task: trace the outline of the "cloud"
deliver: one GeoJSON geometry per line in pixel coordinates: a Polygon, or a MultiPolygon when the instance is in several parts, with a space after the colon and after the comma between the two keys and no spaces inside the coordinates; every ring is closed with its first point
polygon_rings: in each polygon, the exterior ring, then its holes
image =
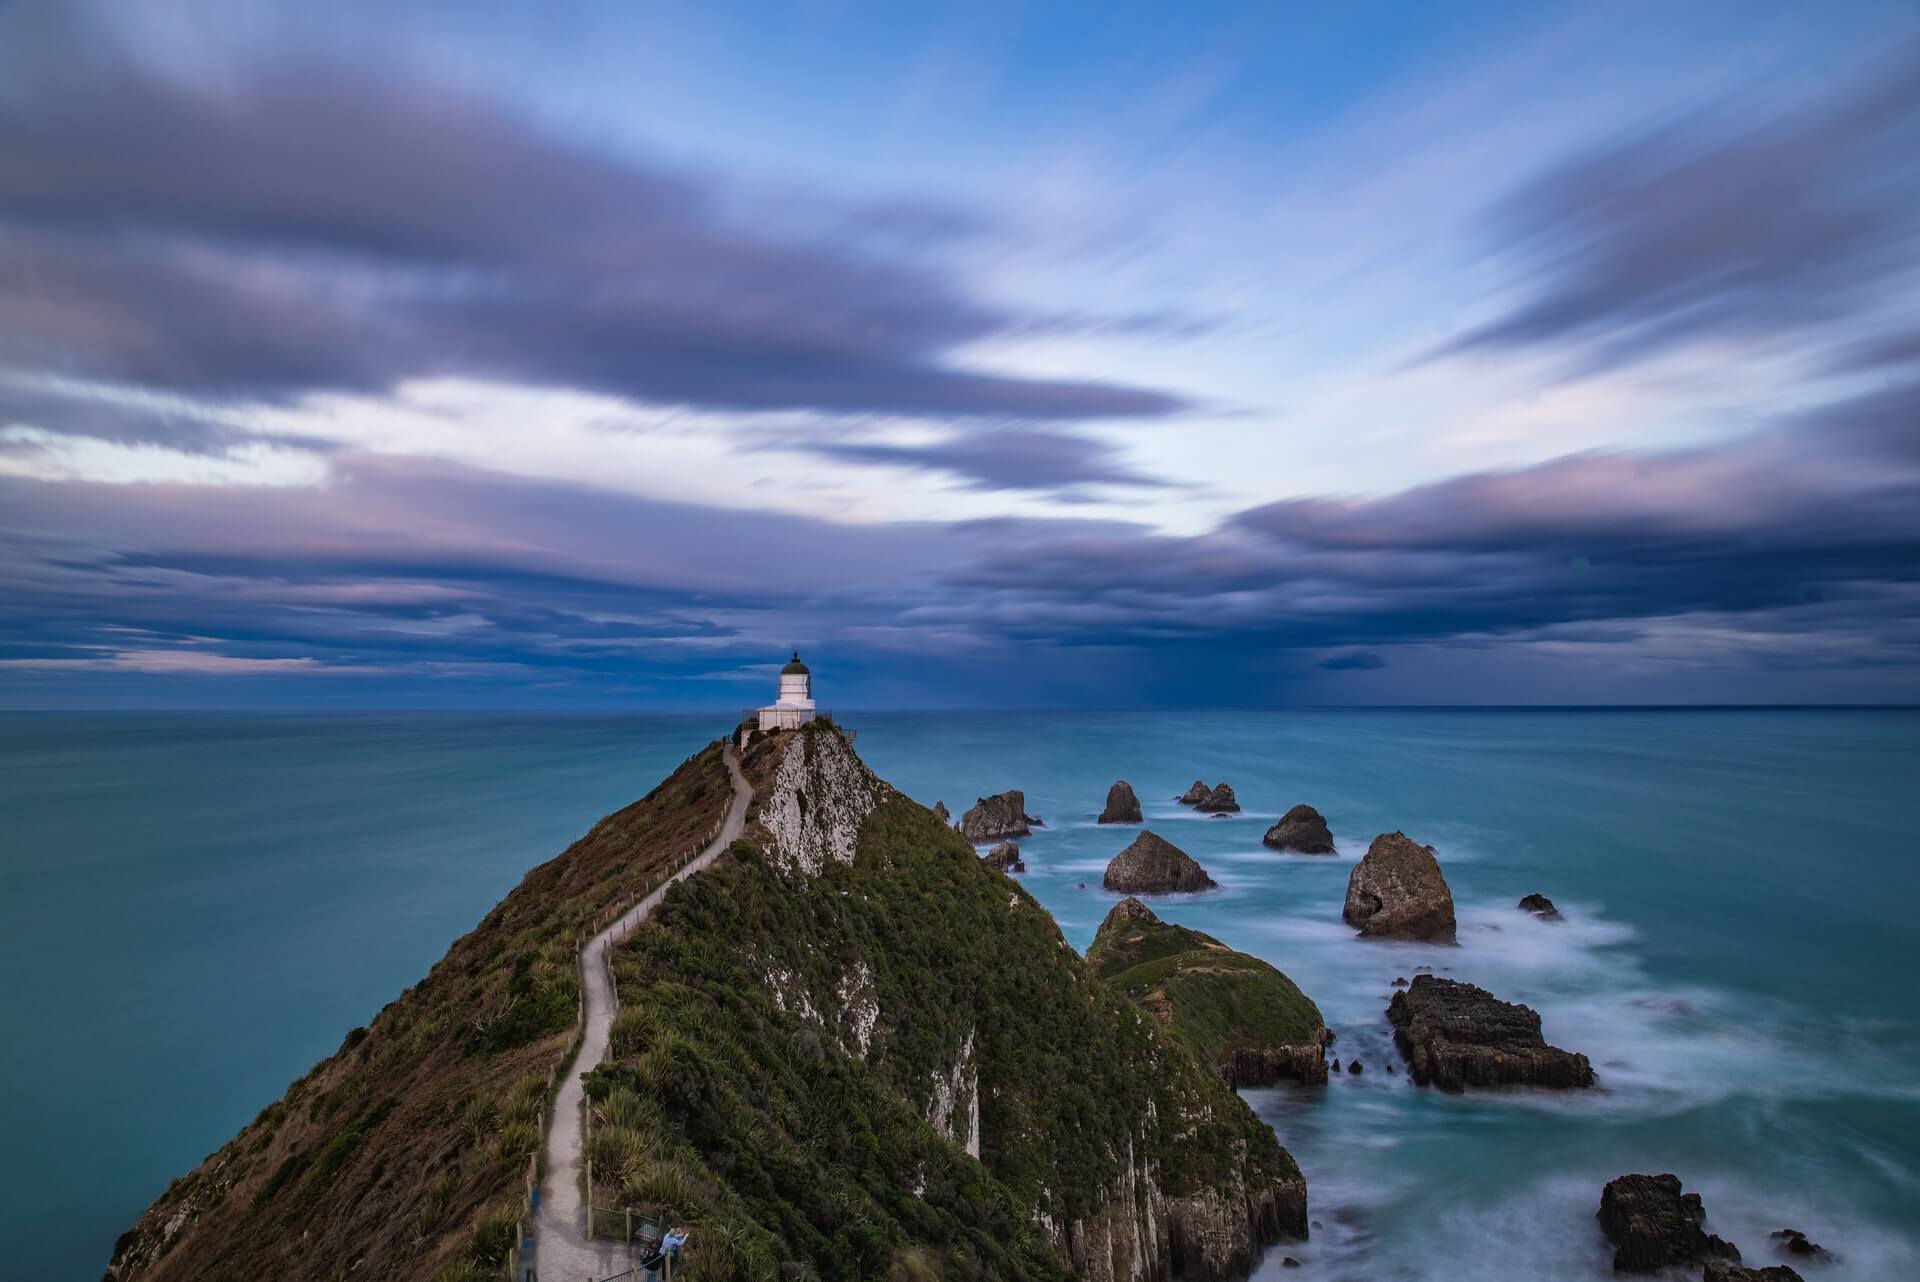
{"type": "Polygon", "coordinates": [[[1911,289],[1914,249],[1920,242],[1920,45],[1909,44],[1855,75],[1835,79],[1846,87],[1784,110],[1741,103],[1672,123],[1587,153],[1518,188],[1494,209],[1492,219],[1498,259],[1518,263],[1517,302],[1438,347],[1428,358],[1535,347],[1559,350],[1581,369],[1615,367],[1678,345],[1716,339],[1768,339],[1848,320],[1911,289]]]}
{"type": "Polygon", "coordinates": [[[1320,662],[1318,666],[1323,670],[1336,671],[1354,671],[1381,670],[1388,666],[1386,660],[1379,654],[1369,651],[1354,651],[1328,657],[1320,662]]]}
{"type": "Polygon", "coordinates": [[[1185,403],[1172,393],[1095,381],[1011,376],[956,363],[957,348],[1029,325],[1029,318],[971,296],[936,252],[948,239],[977,233],[978,215],[905,200],[845,206],[839,218],[552,130],[494,100],[429,82],[282,59],[201,83],[117,56],[111,33],[54,22],[27,27],[6,69],[16,82],[0,100],[0,260],[18,264],[0,298],[0,361],[19,367],[217,395],[263,396],[315,390],[384,391],[407,379],[468,375],[696,406],[1062,420],[1170,415],[1185,403]],[[86,59],[66,47],[92,39],[105,47],[86,59]]]}
{"type": "Polygon", "coordinates": [[[818,439],[792,442],[784,447],[835,460],[951,474],[973,489],[992,490],[1071,491],[1088,485],[1162,489],[1171,483],[1130,469],[1117,461],[1117,448],[1082,434],[1036,428],[1009,428],[987,431],[956,431],[928,444],[902,444],[883,441],[818,439]]]}

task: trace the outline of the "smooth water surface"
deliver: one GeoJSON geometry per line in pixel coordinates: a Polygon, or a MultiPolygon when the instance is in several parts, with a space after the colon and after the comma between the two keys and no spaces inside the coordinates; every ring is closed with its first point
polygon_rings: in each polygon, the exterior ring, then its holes
{"type": "MultiPolygon", "coordinates": [[[[1911,992],[1912,914],[1920,893],[1920,713],[1897,711],[1351,711],[858,715],[859,749],[876,770],[919,800],[961,810],[978,794],[1018,786],[1049,826],[1024,843],[1027,885],[1082,948],[1116,897],[1099,890],[1101,868],[1132,834],[1092,823],[1113,779],[1131,780],[1155,829],[1202,860],[1222,889],[1156,901],[1156,911],[1270,959],[1299,981],[1367,1071],[1323,1087],[1248,1092],[1306,1168],[1317,1230],[1285,1277],[1470,1279],[1611,1276],[1592,1214],[1605,1179],[1630,1170],[1675,1171],[1706,1198],[1711,1227],[1766,1264],[1770,1229],[1792,1224],[1842,1255],[1809,1280],[1920,1277],[1920,1003],[1911,992]],[[1602,1083],[1593,1093],[1440,1095],[1383,1071],[1392,1054],[1383,1014],[1392,979],[1425,964],[1537,1007],[1549,1040],[1591,1055],[1602,1083]],[[1338,919],[1347,874],[1373,834],[1397,828],[1435,845],[1461,910],[1460,948],[1358,942],[1338,919]],[[1326,813],[1341,849],[1333,858],[1273,854],[1258,843],[1271,819],[1299,800],[1326,813]],[[1171,801],[1196,777],[1233,783],[1246,812],[1234,819],[1202,819],[1171,801]],[[1534,889],[1553,897],[1568,920],[1538,923],[1512,906],[1534,889]]],[[[725,718],[588,716],[0,716],[0,948],[9,1035],[0,1050],[8,1152],[33,1156],[0,1165],[0,1248],[24,1277],[93,1278],[138,1211],[428,967],[519,878],[724,729],[725,718]]]]}

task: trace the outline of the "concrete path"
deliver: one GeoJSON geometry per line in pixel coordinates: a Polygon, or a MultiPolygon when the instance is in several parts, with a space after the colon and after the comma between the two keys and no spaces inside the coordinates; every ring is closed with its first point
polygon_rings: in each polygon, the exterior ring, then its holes
{"type": "Polygon", "coordinates": [[[737,759],[730,744],[723,757],[733,784],[732,801],[718,836],[686,867],[581,947],[580,958],[585,1005],[585,1029],[581,1048],[561,1077],[552,1111],[552,1121],[545,1145],[545,1171],[534,1221],[534,1260],[538,1282],[586,1282],[605,1278],[628,1269],[634,1259],[623,1242],[588,1238],[585,1206],[580,1191],[583,1165],[581,1111],[583,1092],[581,1077],[606,1059],[615,1007],[604,961],[609,944],[631,932],[661,902],[672,883],[704,869],[743,832],[752,790],[740,772],[737,759]]]}

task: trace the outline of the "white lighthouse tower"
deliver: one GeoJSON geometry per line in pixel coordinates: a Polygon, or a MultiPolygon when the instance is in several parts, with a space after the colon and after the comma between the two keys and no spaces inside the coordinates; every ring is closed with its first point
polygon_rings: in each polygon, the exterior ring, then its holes
{"type": "Polygon", "coordinates": [[[791,660],[781,670],[778,698],[775,703],[758,709],[758,726],[761,731],[797,728],[815,719],[815,703],[812,695],[810,670],[800,659],[796,649],[791,660]]]}

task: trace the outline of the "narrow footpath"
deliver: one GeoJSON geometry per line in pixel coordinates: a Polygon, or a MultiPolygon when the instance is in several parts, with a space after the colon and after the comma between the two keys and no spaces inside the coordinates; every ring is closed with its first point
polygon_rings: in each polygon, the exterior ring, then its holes
{"type": "Polygon", "coordinates": [[[635,1259],[623,1241],[588,1238],[586,1209],[580,1192],[583,1165],[581,1111],[583,1092],[581,1076],[600,1064],[607,1055],[615,1006],[605,966],[606,949],[651,914],[674,882],[703,870],[743,832],[752,790],[741,773],[732,745],[727,745],[723,757],[733,784],[732,801],[718,836],[684,868],[582,946],[579,957],[585,1001],[584,1033],[580,1050],[560,1080],[552,1110],[552,1123],[545,1142],[545,1167],[533,1229],[535,1270],[538,1282],[584,1282],[607,1278],[628,1269],[635,1259]]]}

